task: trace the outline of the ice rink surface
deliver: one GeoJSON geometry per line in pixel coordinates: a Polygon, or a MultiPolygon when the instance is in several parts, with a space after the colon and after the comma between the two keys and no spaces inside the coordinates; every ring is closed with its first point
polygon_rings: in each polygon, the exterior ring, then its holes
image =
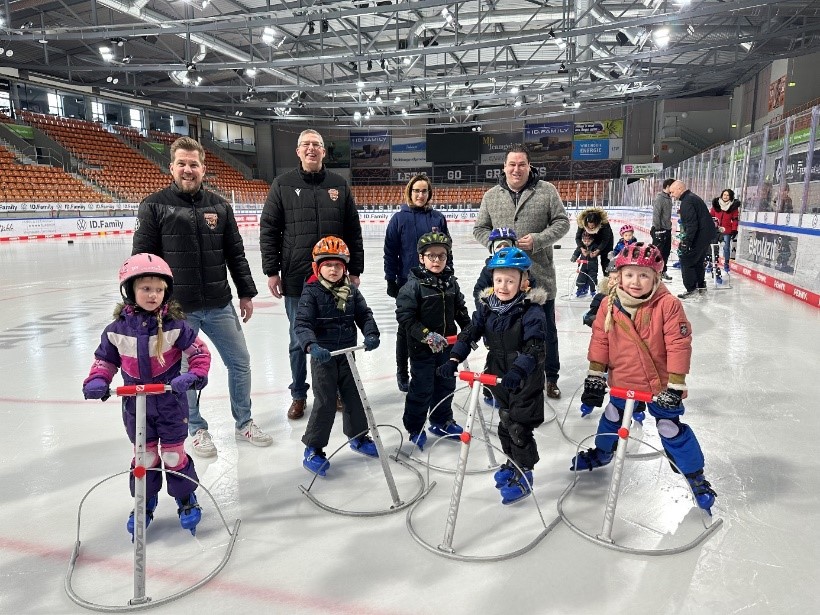
{"type": "MultiPolygon", "coordinates": [[[[528,554],[491,564],[451,560],[421,547],[408,530],[405,511],[377,517],[342,516],[319,509],[300,491],[312,478],[301,466],[305,420],[288,421],[287,323],[283,303],[269,295],[261,268],[257,228],[243,231],[247,253],[260,293],[245,332],[253,362],[253,417],[275,440],[267,449],[236,442],[228,404],[226,372],[216,355],[201,404],[220,454],[212,460],[194,458],[202,484],[211,491],[229,526],[241,518],[237,542],[226,566],[214,580],[181,600],[152,609],[152,613],[411,614],[591,614],[785,614],[814,612],[820,565],[820,457],[817,453],[820,327],[819,311],[734,275],[731,289],[716,290],[710,281],[708,297],[685,305],[694,330],[694,350],[685,421],[694,428],[706,455],[706,475],[719,495],[713,513],[723,524],[701,545],[678,555],[652,556],[623,553],[592,543],[560,522],[528,554]]],[[[131,237],[102,237],[0,244],[0,418],[0,614],[86,612],[68,598],[63,583],[77,532],[79,502],[96,483],[128,468],[132,453],[120,419],[119,400],[84,401],[80,390],[101,333],[118,299],[117,269],[130,252],[131,237]]],[[[523,548],[557,518],[557,501],[574,477],[568,470],[578,441],[594,433],[600,411],[581,419],[577,394],[587,369],[586,352],[590,331],[580,320],[590,301],[571,298],[575,267],[570,261],[572,237],[555,253],[559,292],[556,304],[563,398],[546,408],[547,422],[536,431],[541,460],[535,471],[535,497],[504,508],[494,487],[487,448],[474,439],[452,544],[459,556],[489,556],[523,548]]],[[[619,544],[645,549],[673,549],[694,540],[711,521],[693,507],[684,481],[650,450],[659,443],[650,417],[634,434],[650,445],[630,444],[612,537],[619,544]]],[[[82,546],[72,585],[87,602],[123,607],[133,594],[132,547],[124,525],[132,506],[124,473],[93,490],[85,501],[80,526],[82,546]]],[[[203,518],[195,538],[179,527],[174,501],[164,492],[147,536],[148,594],[156,599],[184,590],[209,573],[223,557],[229,538],[212,502],[202,492],[203,518]]],[[[382,331],[382,345],[373,353],[357,353],[357,364],[388,452],[399,444],[403,401],[395,382],[393,300],[386,295],[382,264],[383,225],[369,224],[364,228],[367,266],[361,287],[382,331]]],[[[315,482],[310,493],[332,507],[360,511],[387,509],[393,503],[379,462],[354,454],[345,446],[333,459],[329,478],[315,482]]],[[[412,513],[412,531],[434,548],[442,542],[454,475],[410,461],[435,486],[412,513]]],[[[590,534],[600,533],[610,467],[585,474],[563,502],[567,518],[590,534]]],[[[471,238],[471,223],[454,223],[456,274],[468,295],[488,252],[471,238]]],[[[454,469],[459,445],[444,441],[418,457],[441,469],[454,469]]],[[[412,499],[420,482],[406,467],[390,462],[400,496],[412,499]]],[[[340,420],[336,421],[328,454],[344,443],[340,420]]],[[[472,369],[480,369],[486,351],[479,349],[469,359],[472,369]]],[[[671,268],[673,292],[682,292],[679,272],[671,268]]],[[[457,391],[455,406],[466,406],[467,391],[457,391]]]]}

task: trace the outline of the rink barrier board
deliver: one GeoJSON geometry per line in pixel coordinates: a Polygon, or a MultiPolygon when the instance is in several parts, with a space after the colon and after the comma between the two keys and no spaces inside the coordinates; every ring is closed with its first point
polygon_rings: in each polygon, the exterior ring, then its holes
{"type": "MultiPolygon", "coordinates": [[[[71,239],[75,238],[133,234],[136,223],[136,216],[84,218],[44,218],[0,220],[0,243],[34,241],[52,239],[71,239]]],[[[731,262],[731,269],[750,279],[816,308],[820,308],[820,294],[793,283],[755,269],[743,263],[731,262]]],[[[647,225],[651,220],[651,213],[644,210],[627,210],[617,211],[621,214],[635,212],[636,216],[611,215],[610,220],[614,227],[629,222],[638,231],[648,235],[650,230],[647,225]]],[[[450,211],[444,210],[444,214],[448,222],[474,222],[479,210],[462,210],[450,211]]],[[[360,220],[364,223],[386,223],[398,210],[386,212],[360,211],[360,220]]],[[[237,213],[235,217],[239,227],[258,227],[260,214],[237,213]]],[[[764,225],[742,223],[742,226],[759,227],[764,225]]],[[[813,229],[805,234],[817,237],[813,229]]],[[[673,239],[673,246],[677,245],[677,239],[673,239]]],[[[575,222],[572,214],[570,222],[575,222]]]]}

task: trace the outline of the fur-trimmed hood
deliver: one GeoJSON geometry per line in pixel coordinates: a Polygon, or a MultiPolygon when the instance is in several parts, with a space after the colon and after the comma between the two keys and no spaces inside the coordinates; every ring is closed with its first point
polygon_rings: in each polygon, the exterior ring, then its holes
{"type": "Polygon", "coordinates": [[[714,210],[723,211],[729,213],[739,209],[741,204],[738,199],[734,199],[727,203],[723,201],[720,197],[715,197],[712,202],[712,206],[714,210]]]}
{"type": "MultiPolygon", "coordinates": [[[[526,293],[524,300],[534,304],[543,305],[548,301],[548,294],[546,290],[539,287],[535,287],[529,289],[526,293]]],[[[481,291],[478,297],[479,301],[486,300],[489,296],[493,294],[493,287],[491,286],[481,291]]]]}
{"type": "MultiPolygon", "coordinates": [[[[174,320],[185,320],[185,314],[179,303],[172,299],[161,307],[163,319],[170,318],[174,320]]],[[[143,310],[135,305],[128,304],[121,302],[115,306],[113,316],[116,320],[122,315],[131,313],[142,312],[143,310]]]]}
{"type": "Polygon", "coordinates": [[[576,218],[577,224],[579,228],[585,228],[584,220],[589,213],[597,213],[601,219],[601,223],[595,230],[593,234],[597,232],[600,227],[609,223],[607,212],[604,209],[596,207],[590,207],[581,211],[576,218]]]}

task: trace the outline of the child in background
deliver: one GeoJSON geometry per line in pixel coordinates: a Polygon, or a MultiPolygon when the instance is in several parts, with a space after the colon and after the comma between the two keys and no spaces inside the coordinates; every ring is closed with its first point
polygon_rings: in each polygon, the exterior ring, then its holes
{"type": "Polygon", "coordinates": [[[328,443],[335,417],[337,392],[343,402],[343,433],[351,439],[350,448],[354,451],[370,457],[379,457],[376,445],[366,433],[369,427],[355,380],[345,355],[331,356],[331,351],[357,346],[357,326],[364,335],[365,351],[372,351],[380,345],[379,331],[371,311],[358,288],[350,284],[346,274],[346,267],[350,257],[349,249],[343,240],[333,236],[326,236],[313,247],[313,273],[303,288],[294,322],[294,332],[303,350],[311,355],[311,371],[314,405],[302,441],[305,445],[303,465],[308,471],[323,477],[330,466],[323,449],[328,443]]]}
{"type": "MultiPolygon", "coordinates": [[[[585,407],[602,407],[607,386],[652,392],[656,399],[648,404],[648,412],[655,418],[662,445],[667,455],[687,478],[700,507],[709,513],[716,496],[703,474],[704,456],[692,429],[679,420],[685,410],[682,400],[687,396],[685,377],[689,370],[691,358],[691,325],[687,319],[680,301],[670,293],[661,280],[663,258],[657,246],[635,243],[626,247],[616,259],[617,276],[595,319],[588,353],[589,369],[581,399],[585,407]]],[[[583,452],[573,459],[571,470],[591,470],[611,463],[618,438],[617,434],[623,415],[626,400],[611,396],[599,423],[594,448],[583,452]]]]}
{"type": "Polygon", "coordinates": [[[409,346],[411,378],[404,411],[403,422],[411,440],[422,451],[428,437],[423,430],[427,415],[431,410],[429,432],[437,436],[457,440],[463,430],[453,419],[450,394],[456,389],[454,379],[437,376],[437,368],[448,361],[446,337],[457,333],[456,322],[462,330],[469,325],[470,319],[465,301],[451,267],[447,264],[452,250],[452,242],[449,236],[439,232],[430,232],[422,236],[417,243],[419,266],[411,269],[407,282],[401,289],[397,298],[396,316],[400,327],[405,328],[409,346]]]}
{"type": "MultiPolygon", "coordinates": [[[[436,231],[449,235],[447,221],[443,214],[432,207],[433,189],[431,178],[422,173],[413,176],[408,182],[404,190],[405,202],[397,213],[392,216],[388,224],[384,241],[384,270],[387,283],[387,293],[391,298],[396,298],[400,289],[406,282],[410,269],[418,263],[416,247],[418,240],[423,234],[436,231]]],[[[408,392],[409,383],[407,342],[403,329],[399,328],[396,339],[397,384],[400,391],[408,392]]]]}
{"type": "Polygon", "coordinates": [[[613,249],[611,260],[621,252],[626,245],[637,243],[637,241],[634,236],[634,227],[629,224],[624,224],[619,230],[620,238],[613,249]]]}
{"type": "Polygon", "coordinates": [[[584,256],[587,260],[594,260],[600,258],[600,271],[606,271],[609,263],[609,257],[614,245],[614,235],[606,211],[598,207],[589,207],[580,212],[577,217],[577,227],[575,238],[576,247],[580,249],[584,247],[582,240],[584,231],[593,236],[591,248],[584,256]]]}
{"type": "Polygon", "coordinates": [[[597,285],[598,262],[596,257],[599,245],[595,242],[597,238],[584,230],[581,237],[581,246],[576,249],[571,258],[571,262],[579,262],[578,273],[576,280],[576,297],[584,297],[588,292],[594,296],[597,285]]]}
{"type": "MultiPolygon", "coordinates": [[[[144,384],[170,384],[172,392],[146,396],[146,468],[156,468],[164,463],[165,469],[180,473],[191,480],[169,473],[167,477],[168,493],[176,499],[181,526],[194,534],[201,517],[201,510],[194,493],[198,480],[193,459],[183,450],[187,434],[188,410],[187,389],[202,389],[206,385],[211,358],[208,348],[187,324],[179,304],[171,300],[174,274],[164,260],[152,254],[140,253],[129,258],[119,270],[120,293],[125,301],[117,305],[114,314],[115,320],[104,329],[89,375],[83,382],[83,392],[86,399],[108,399],[111,380],[120,368],[125,385],[144,384]],[[188,357],[189,372],[180,373],[183,353],[188,357]]],[[[148,471],[146,475],[146,527],[152,521],[163,479],[163,471],[148,471]]],[[[128,436],[133,445],[136,435],[136,397],[125,397],[123,401],[123,420],[128,436]]],[[[134,511],[127,520],[127,530],[134,536],[134,511]]],[[[134,478],[132,473],[129,478],[132,498],[134,494],[134,478]]]]}
{"type": "Polygon", "coordinates": [[[530,257],[518,248],[502,248],[493,256],[488,265],[493,274],[493,286],[482,293],[479,308],[473,315],[471,327],[462,333],[450,354],[450,361],[439,368],[439,375],[453,378],[458,365],[469,353],[471,344],[485,336],[489,349],[485,372],[502,377],[501,385],[491,387],[500,404],[498,432],[504,454],[515,463],[506,462],[495,474],[496,487],[500,490],[503,505],[511,504],[528,496],[532,492],[533,476],[532,471],[539,458],[532,431],[544,422],[544,365],[546,349],[546,318],[543,308],[547,295],[543,289],[530,289],[528,282],[528,271],[531,265],[530,257]]]}

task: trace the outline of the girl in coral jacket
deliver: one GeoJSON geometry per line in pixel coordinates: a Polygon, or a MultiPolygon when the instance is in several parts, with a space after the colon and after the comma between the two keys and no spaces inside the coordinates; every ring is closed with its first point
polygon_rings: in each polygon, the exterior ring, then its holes
{"type": "MultiPolygon", "coordinates": [[[[603,300],[595,320],[588,352],[589,368],[581,398],[583,408],[603,406],[607,386],[652,392],[655,397],[647,406],[648,412],[655,418],[662,445],[668,457],[687,478],[700,507],[709,512],[716,495],[703,475],[704,457],[694,431],[680,420],[685,410],[682,400],[688,395],[685,379],[690,367],[692,330],[681,303],[662,283],[663,258],[657,246],[635,243],[625,247],[615,260],[616,280],[603,300]]],[[[608,464],[613,459],[626,400],[611,396],[598,425],[595,448],[582,452],[573,459],[571,470],[591,470],[608,464]]]]}
{"type": "Polygon", "coordinates": [[[731,246],[732,240],[738,235],[739,219],[740,201],[736,199],[734,192],[730,189],[724,189],[720,197],[713,199],[711,215],[716,222],[723,246],[724,264],[724,271],[729,272],[729,262],[731,254],[731,246]]]}
{"type": "MultiPolygon", "coordinates": [[[[120,368],[125,385],[161,383],[171,385],[172,391],[162,394],[146,396],[146,467],[155,468],[164,463],[165,469],[183,475],[167,474],[168,493],[176,499],[181,526],[194,534],[202,513],[194,493],[198,480],[193,461],[184,450],[184,442],[187,436],[188,403],[186,393],[188,389],[200,389],[206,386],[211,357],[208,347],[196,335],[185,320],[179,304],[170,300],[173,288],[173,274],[165,261],[156,255],[142,253],[131,256],[119,270],[120,291],[124,301],[116,306],[115,320],[104,329],[89,375],[83,382],[83,392],[86,399],[108,399],[111,380],[120,368]],[[188,357],[189,371],[180,374],[183,353],[188,357]]],[[[146,475],[146,526],[152,521],[163,479],[163,471],[148,471],[146,475]]],[[[122,409],[123,421],[129,438],[134,444],[136,435],[136,401],[134,397],[124,397],[122,409]]],[[[127,530],[134,535],[134,514],[132,510],[127,523],[127,530]]],[[[134,476],[130,474],[130,486],[132,497],[134,493],[134,476]]]]}

